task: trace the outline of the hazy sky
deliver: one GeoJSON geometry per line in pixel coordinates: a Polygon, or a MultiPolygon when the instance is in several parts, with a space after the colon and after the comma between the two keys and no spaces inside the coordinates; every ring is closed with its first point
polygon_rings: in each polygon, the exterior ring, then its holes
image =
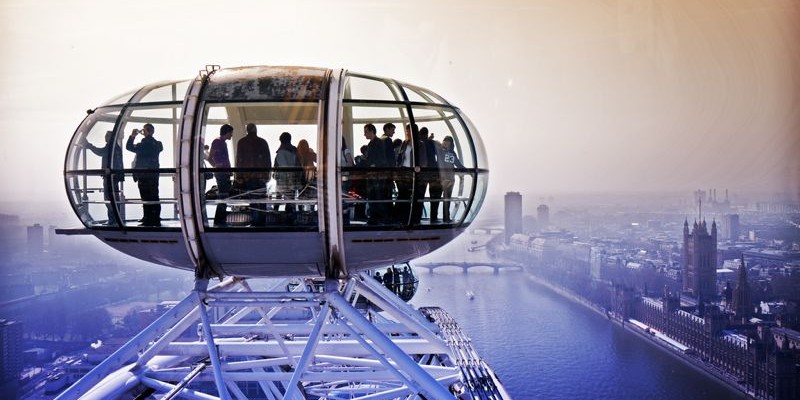
{"type": "Polygon", "coordinates": [[[123,92],[158,80],[193,77],[205,65],[302,65],[345,68],[371,74],[391,77],[430,88],[462,108],[478,127],[489,152],[492,192],[629,191],[686,190],[716,188],[737,191],[784,191],[800,197],[800,39],[800,2],[788,0],[738,1],[659,1],[637,0],[575,1],[249,1],[0,1],[0,157],[6,169],[0,181],[0,197],[13,200],[60,198],[67,202],[62,179],[63,158],[69,138],[88,110],[123,92]]]}

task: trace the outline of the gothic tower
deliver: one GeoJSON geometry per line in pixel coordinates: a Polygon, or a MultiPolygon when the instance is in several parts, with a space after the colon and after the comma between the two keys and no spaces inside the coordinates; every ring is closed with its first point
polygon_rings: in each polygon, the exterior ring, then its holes
{"type": "Polygon", "coordinates": [[[708,232],[705,220],[695,223],[690,234],[689,230],[688,221],[685,221],[683,233],[682,265],[683,269],[683,290],[696,298],[701,298],[707,301],[717,297],[716,286],[717,246],[717,229],[715,221],[712,222],[711,233],[708,232]]]}
{"type": "Polygon", "coordinates": [[[751,290],[747,278],[747,271],[745,264],[744,257],[742,256],[738,274],[738,282],[734,292],[733,301],[733,309],[737,319],[748,319],[752,314],[753,307],[752,304],[751,290]]]}

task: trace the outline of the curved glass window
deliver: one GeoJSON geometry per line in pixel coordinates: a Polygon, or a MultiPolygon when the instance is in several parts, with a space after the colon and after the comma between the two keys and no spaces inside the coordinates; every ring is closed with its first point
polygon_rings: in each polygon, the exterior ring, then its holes
{"type": "Polygon", "coordinates": [[[472,204],[470,206],[469,212],[464,222],[467,223],[471,223],[476,218],[485,198],[488,186],[488,172],[482,172],[477,175],[477,183],[475,187],[475,193],[472,200],[472,204]]]}
{"type": "Polygon", "coordinates": [[[207,228],[241,229],[246,228],[260,228],[284,230],[317,230],[319,226],[317,183],[317,158],[320,111],[319,102],[265,102],[259,103],[206,103],[200,141],[204,149],[204,166],[199,173],[205,224],[207,228]],[[234,130],[230,135],[221,135],[226,124],[234,130]],[[249,135],[247,131],[248,124],[253,124],[255,131],[249,135]]]}
{"type": "Polygon", "coordinates": [[[410,102],[428,103],[443,104],[448,104],[448,102],[438,95],[434,93],[429,90],[412,85],[404,84],[403,88],[410,102]]]}
{"type": "Polygon", "coordinates": [[[403,99],[397,86],[393,81],[389,80],[356,75],[349,75],[345,84],[344,100],[367,100],[390,101],[402,101],[403,99]]]}
{"type": "Polygon", "coordinates": [[[182,81],[168,82],[153,85],[146,87],[136,95],[134,102],[139,103],[170,102],[182,101],[185,96],[186,92],[191,81],[187,80],[182,81]]]}
{"type": "Polygon", "coordinates": [[[456,225],[471,221],[468,216],[473,193],[478,191],[475,184],[486,181],[477,179],[483,155],[477,155],[471,132],[471,127],[445,99],[426,89],[402,83],[403,100],[399,102],[395,88],[397,84],[393,81],[351,74],[345,84],[342,135],[344,143],[350,147],[354,159],[353,164],[342,161],[344,223],[346,230],[395,227],[402,229],[427,226],[456,225]],[[365,131],[374,127],[374,135],[365,131]]]}
{"type": "MultiPolygon", "coordinates": [[[[475,155],[472,150],[471,139],[474,135],[468,135],[463,124],[455,112],[450,107],[414,105],[412,109],[414,116],[414,120],[420,130],[426,128],[429,134],[429,138],[434,141],[436,152],[440,151],[442,142],[449,137],[448,141],[452,141],[453,145],[451,149],[456,157],[452,162],[461,164],[460,168],[475,168],[476,164],[475,155]]],[[[438,159],[438,153],[430,159],[438,159]]]]}
{"type": "Polygon", "coordinates": [[[175,156],[178,130],[180,125],[181,103],[173,104],[128,106],[118,124],[118,135],[122,136],[123,155],[125,169],[120,208],[123,224],[127,226],[158,227],[180,228],[180,223],[175,195],[175,156]],[[152,130],[152,134],[144,134],[148,130],[152,130]]]}
{"type": "Polygon", "coordinates": [[[477,133],[477,129],[468,117],[464,113],[459,110],[459,115],[466,125],[468,130],[475,133],[471,135],[477,161],[477,167],[483,170],[488,170],[489,166],[488,163],[488,159],[485,147],[480,137],[477,133]]]}
{"type": "Polygon", "coordinates": [[[342,128],[342,135],[344,142],[351,146],[354,164],[350,167],[342,163],[341,172],[344,180],[343,191],[344,224],[348,228],[364,226],[406,225],[409,220],[410,204],[411,200],[409,186],[413,184],[414,177],[412,157],[412,144],[405,139],[404,128],[410,121],[405,103],[371,103],[349,102],[344,104],[342,128]],[[403,163],[405,155],[407,163],[403,163]]]}
{"type": "Polygon", "coordinates": [[[72,204],[83,223],[87,226],[118,226],[117,204],[122,195],[123,164],[122,147],[115,133],[115,125],[120,113],[120,107],[99,108],[86,117],[73,136],[67,155],[65,173],[66,185],[72,204]]]}
{"type": "Polygon", "coordinates": [[[133,96],[133,95],[137,93],[140,89],[136,89],[124,93],[115,97],[104,102],[101,107],[112,105],[120,105],[128,103],[133,96]]]}
{"type": "Polygon", "coordinates": [[[181,81],[172,81],[160,82],[132,90],[108,100],[104,102],[102,107],[112,105],[151,103],[182,102],[188,88],[192,80],[183,80],[181,81]]]}
{"type": "Polygon", "coordinates": [[[72,139],[66,162],[66,182],[71,200],[83,223],[89,227],[101,226],[158,227],[180,228],[175,195],[175,148],[180,112],[180,103],[145,106],[101,107],[85,119],[72,139]]]}

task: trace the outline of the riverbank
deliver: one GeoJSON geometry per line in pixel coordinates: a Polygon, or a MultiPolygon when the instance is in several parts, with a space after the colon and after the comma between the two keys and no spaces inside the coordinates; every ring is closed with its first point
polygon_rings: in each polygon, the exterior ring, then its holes
{"type": "Polygon", "coordinates": [[[683,364],[724,385],[744,399],[754,399],[755,397],[736,381],[735,377],[729,376],[717,370],[711,365],[694,356],[680,352],[641,329],[625,321],[616,315],[569,290],[554,284],[528,271],[525,275],[533,282],[545,288],[594,312],[630,333],[661,350],[679,361],[683,364]]]}

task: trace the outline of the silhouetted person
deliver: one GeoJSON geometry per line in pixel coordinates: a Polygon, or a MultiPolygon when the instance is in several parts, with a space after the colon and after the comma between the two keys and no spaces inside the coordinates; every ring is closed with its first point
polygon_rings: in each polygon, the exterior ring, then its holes
{"type": "Polygon", "coordinates": [[[442,198],[442,187],[441,180],[439,175],[437,155],[440,150],[441,146],[437,141],[433,140],[432,135],[429,136],[428,129],[424,127],[420,130],[420,138],[425,144],[426,148],[427,166],[429,171],[425,176],[431,200],[430,203],[430,212],[429,219],[430,223],[438,223],[438,213],[440,202],[437,200],[442,198]]]}
{"type": "MultiPolygon", "coordinates": [[[[422,171],[417,173],[414,183],[412,200],[411,205],[411,224],[420,224],[424,204],[423,201],[427,187],[427,172],[422,171]]],[[[406,129],[410,131],[411,138],[413,143],[413,155],[414,167],[428,168],[427,144],[422,138],[421,133],[414,124],[413,126],[407,125],[406,129]]]]}
{"type": "Polygon", "coordinates": [[[414,281],[413,275],[409,267],[405,266],[402,271],[402,297],[405,299],[410,299],[411,295],[413,292],[413,279],[414,281]]]}
{"type": "Polygon", "coordinates": [[[450,213],[450,201],[455,181],[455,177],[454,168],[464,168],[464,167],[454,150],[454,142],[452,136],[446,136],[443,140],[441,150],[438,158],[440,170],[440,175],[444,201],[443,202],[443,222],[447,223],[451,222],[450,213]]]}
{"type": "MultiPolygon", "coordinates": [[[[388,214],[388,209],[387,204],[382,201],[387,199],[386,193],[387,177],[386,179],[387,172],[385,170],[372,172],[368,181],[368,197],[370,201],[369,206],[368,224],[381,224],[387,222],[388,214]]],[[[383,140],[376,136],[376,127],[372,124],[367,124],[364,128],[364,136],[368,140],[367,149],[367,164],[369,168],[384,168],[388,166],[385,148],[383,140]]]]}
{"type": "Polygon", "coordinates": [[[316,169],[315,164],[317,160],[317,155],[315,151],[311,149],[308,143],[304,138],[298,142],[297,149],[297,156],[300,164],[303,169],[302,182],[305,185],[315,182],[316,178],[316,169]]]}
{"type": "MultiPolygon", "coordinates": [[[[248,193],[251,198],[257,198],[266,199],[266,184],[269,180],[271,165],[271,157],[268,142],[257,135],[257,129],[256,125],[249,122],[246,126],[247,135],[238,141],[237,145],[236,160],[236,167],[239,168],[254,169],[254,170],[237,173],[237,179],[248,193]],[[265,195],[260,195],[262,190],[265,195]]],[[[262,203],[250,203],[253,225],[264,225],[266,218],[265,212],[267,207],[262,203]]]]}
{"type": "MultiPolygon", "coordinates": [[[[281,144],[276,153],[274,165],[275,169],[274,176],[277,186],[277,191],[283,195],[283,197],[294,198],[294,193],[300,189],[301,185],[301,179],[300,162],[297,155],[297,148],[291,144],[292,137],[289,132],[283,132],[279,138],[281,144]],[[283,170],[285,169],[295,169],[293,170],[283,170]]],[[[286,211],[294,211],[294,206],[289,204],[285,205],[286,211]]]]}
{"type": "Polygon", "coordinates": [[[393,291],[396,295],[400,295],[401,285],[401,273],[396,267],[392,266],[390,268],[392,273],[392,277],[391,282],[393,291]]]}
{"type": "MultiPolygon", "coordinates": [[[[230,124],[225,124],[220,127],[220,136],[212,141],[209,153],[208,159],[214,169],[230,169],[231,165],[227,146],[225,142],[232,139],[234,129],[230,124]]],[[[214,176],[217,183],[218,194],[217,199],[220,200],[229,198],[232,184],[231,181],[232,173],[229,171],[222,171],[218,172],[214,171],[214,176]]],[[[227,204],[223,203],[218,203],[216,209],[214,219],[214,225],[217,226],[225,225],[227,217],[227,204]]]]}
{"type": "Polygon", "coordinates": [[[403,143],[403,140],[399,139],[394,139],[392,142],[393,151],[394,163],[395,166],[399,166],[400,162],[400,154],[403,143]]]}
{"type": "MultiPolygon", "coordinates": [[[[396,130],[396,126],[391,123],[385,123],[382,128],[383,133],[380,138],[384,147],[385,157],[385,167],[393,168],[397,166],[397,158],[394,150],[393,139],[396,130]]],[[[395,185],[394,178],[394,171],[383,172],[386,177],[384,185],[384,199],[391,200],[393,197],[393,193],[395,185]]],[[[394,203],[388,202],[383,205],[386,217],[384,222],[390,222],[393,215],[394,203]]]]}
{"type": "Polygon", "coordinates": [[[410,204],[413,185],[413,176],[414,172],[410,169],[414,166],[411,126],[407,124],[405,127],[405,139],[401,141],[396,158],[396,166],[400,169],[395,177],[395,181],[397,188],[397,200],[393,212],[393,219],[398,223],[404,224],[408,223],[411,209],[411,204],[410,204]]]}
{"type": "Polygon", "coordinates": [[[382,126],[383,133],[380,139],[384,141],[386,156],[389,166],[395,166],[395,161],[396,159],[393,148],[393,137],[395,133],[396,129],[395,125],[391,123],[387,123],[382,126]]]}
{"type": "Polygon", "coordinates": [[[386,271],[383,276],[383,282],[384,284],[390,291],[394,292],[394,275],[393,271],[391,267],[389,267],[386,271]]]}
{"type": "Polygon", "coordinates": [[[129,137],[126,144],[126,149],[136,154],[134,164],[134,169],[145,171],[141,172],[134,171],[133,176],[134,180],[137,181],[138,187],[143,204],[143,217],[141,223],[142,226],[160,226],[160,214],[161,208],[159,196],[159,172],[157,171],[160,167],[159,162],[159,155],[163,148],[162,143],[153,138],[154,128],[152,124],[146,123],[141,131],[135,128],[129,137]],[[143,136],[142,140],[138,143],[134,145],[134,139],[140,132],[143,136]]]}
{"type": "Polygon", "coordinates": [[[107,225],[115,225],[114,208],[111,202],[112,196],[115,201],[120,201],[120,185],[124,180],[124,174],[120,171],[124,169],[122,157],[122,149],[120,145],[114,145],[114,131],[107,131],[105,135],[105,143],[103,147],[98,147],[91,144],[84,138],[80,144],[96,155],[101,157],[101,168],[104,169],[103,182],[103,192],[105,204],[107,208],[107,225]]]}

